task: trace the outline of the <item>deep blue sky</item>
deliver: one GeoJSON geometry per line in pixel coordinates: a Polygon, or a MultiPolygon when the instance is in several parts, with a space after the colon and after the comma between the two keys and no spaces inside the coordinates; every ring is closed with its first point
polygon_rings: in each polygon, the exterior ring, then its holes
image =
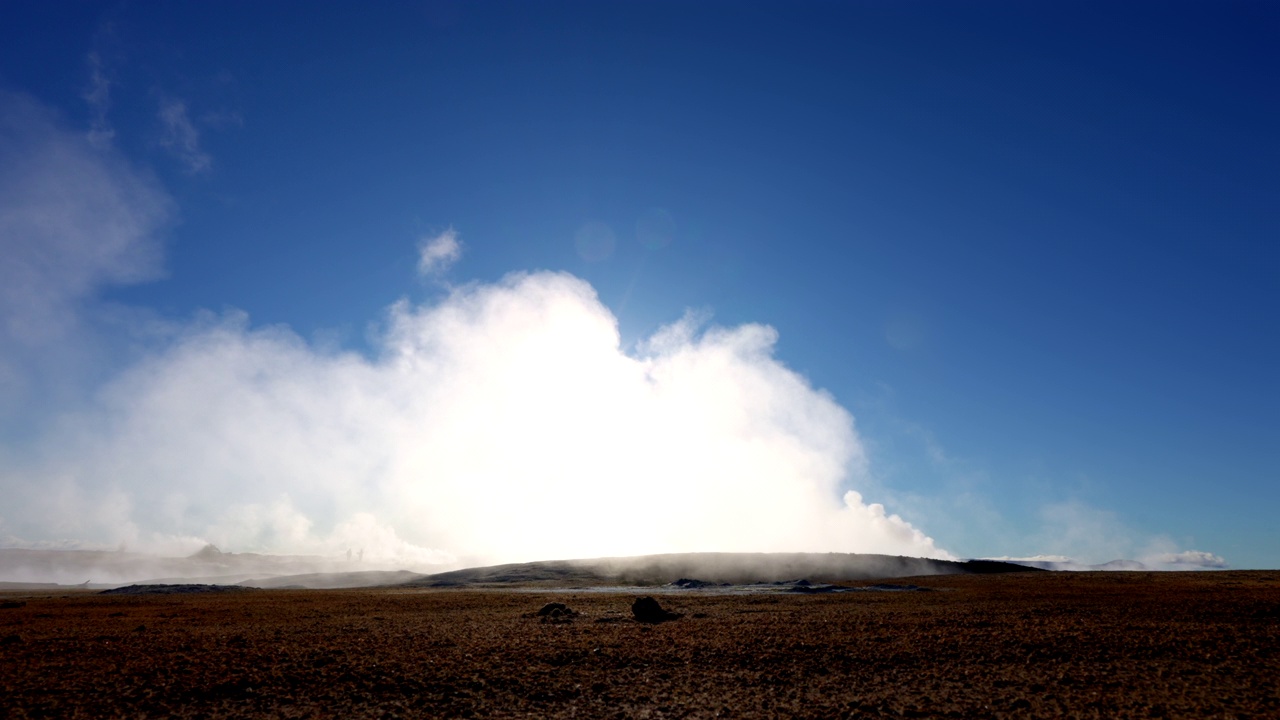
{"type": "Polygon", "coordinates": [[[0,86],[56,107],[69,126],[89,127],[89,55],[96,54],[113,84],[108,118],[120,150],[157,176],[176,201],[180,220],[166,233],[166,280],[110,291],[110,299],[185,319],[200,309],[244,308],[256,324],[286,324],[302,334],[363,349],[368,326],[399,296],[431,297],[413,271],[417,239],[453,227],[467,249],[450,277],[488,282],[515,270],[564,269],[592,282],[632,343],[691,308],[712,310],[716,323],[765,322],[780,331],[778,355],[855,414],[886,503],[961,555],[1031,554],[1045,550],[1009,542],[1037,536],[1045,507],[1082,507],[1136,540],[1165,535],[1179,546],[1217,553],[1238,567],[1280,564],[1274,509],[1280,507],[1280,140],[1280,6],[1270,2],[688,3],[8,3],[0,11],[0,86]],[[197,173],[159,143],[158,106],[174,99],[185,102],[210,165],[197,173]],[[588,222],[605,223],[618,237],[613,255],[590,263],[577,254],[574,235],[588,222]],[[666,232],[665,245],[637,238],[655,226],[666,232]]]}

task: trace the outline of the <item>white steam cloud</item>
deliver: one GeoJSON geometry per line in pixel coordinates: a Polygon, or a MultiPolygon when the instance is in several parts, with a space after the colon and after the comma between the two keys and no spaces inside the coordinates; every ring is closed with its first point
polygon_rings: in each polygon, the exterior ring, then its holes
{"type": "Polygon", "coordinates": [[[1147,562],[1163,567],[1168,567],[1172,569],[1221,569],[1229,567],[1225,559],[1215,554],[1207,552],[1190,550],[1181,552],[1160,553],[1149,558],[1147,562]]]}
{"type": "MultiPolygon", "coordinates": [[[[540,271],[456,289],[437,304],[398,303],[390,308],[373,355],[319,350],[285,327],[254,328],[243,314],[200,317],[118,372],[34,438],[0,440],[0,537],[36,543],[70,539],[103,546],[182,552],[209,541],[229,550],[332,554],[359,547],[367,560],[419,567],[445,562],[505,561],[683,551],[841,551],[951,557],[918,529],[859,495],[867,462],[850,414],[772,356],[777,333],[767,326],[705,327],[688,318],[663,329],[631,353],[621,346],[616,320],[587,283],[567,274],[540,271]]],[[[15,338],[76,326],[67,321],[102,285],[146,279],[158,271],[155,235],[168,201],[127,165],[64,132],[34,103],[21,100],[4,111],[0,159],[18,158],[0,165],[4,356],[8,361],[15,338]]],[[[437,275],[461,254],[451,230],[421,245],[419,271],[437,275]]]]}
{"type": "Polygon", "coordinates": [[[399,303],[391,309],[380,357],[319,353],[286,329],[250,329],[243,317],[226,317],[192,330],[168,350],[130,369],[105,387],[95,404],[65,421],[42,445],[30,464],[0,480],[22,515],[6,519],[26,532],[78,530],[104,542],[146,543],[169,537],[198,537],[226,547],[298,552],[337,551],[355,534],[380,535],[379,549],[398,556],[508,560],[686,551],[850,551],[947,557],[927,536],[846,487],[858,482],[865,459],[849,414],[772,357],[775,331],[758,325],[704,330],[680,323],[664,330],[635,357],[620,350],[616,321],[585,282],[563,273],[515,274],[496,284],[470,287],[431,307],[399,303]]]}

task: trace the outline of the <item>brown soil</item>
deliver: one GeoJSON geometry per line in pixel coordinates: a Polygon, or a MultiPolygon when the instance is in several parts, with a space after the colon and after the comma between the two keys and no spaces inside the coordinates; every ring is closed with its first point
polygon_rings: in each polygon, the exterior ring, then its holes
{"type": "Polygon", "coordinates": [[[1112,717],[1280,718],[1280,572],[1213,573],[1055,573],[914,578],[931,592],[717,595],[693,591],[655,596],[683,618],[652,626],[631,620],[632,594],[438,590],[265,591],[222,594],[132,596],[7,594],[1,599],[26,604],[0,609],[0,716],[8,718],[146,716],[218,717],[479,716],[678,717],[1112,717]],[[538,608],[554,600],[580,613],[564,622],[537,616],[538,608]]]}

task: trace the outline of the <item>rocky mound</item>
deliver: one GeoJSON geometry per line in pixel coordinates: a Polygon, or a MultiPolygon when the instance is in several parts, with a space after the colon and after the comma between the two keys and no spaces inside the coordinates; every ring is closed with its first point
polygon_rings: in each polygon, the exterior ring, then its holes
{"type": "Polygon", "coordinates": [[[653,597],[640,597],[632,603],[631,609],[634,617],[638,622],[654,624],[679,619],[684,615],[665,610],[653,597]]]}

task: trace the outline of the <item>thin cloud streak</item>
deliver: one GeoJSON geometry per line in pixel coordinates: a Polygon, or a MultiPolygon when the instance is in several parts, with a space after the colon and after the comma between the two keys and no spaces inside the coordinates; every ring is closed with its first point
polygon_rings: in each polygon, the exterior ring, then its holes
{"type": "Polygon", "coordinates": [[[162,126],[160,145],[173,157],[181,163],[188,174],[198,174],[208,171],[212,165],[212,157],[201,148],[199,131],[190,119],[185,102],[168,98],[161,101],[158,116],[162,126]]]}
{"type": "Polygon", "coordinates": [[[171,203],[163,190],[112,150],[95,147],[79,134],[61,128],[53,115],[27,97],[0,91],[0,236],[5,254],[0,269],[0,309],[6,338],[29,345],[57,337],[74,322],[75,304],[93,295],[102,285],[133,284],[161,276],[161,246],[156,233],[171,215],[171,203]]]}
{"type": "Polygon", "coordinates": [[[109,145],[114,138],[115,133],[108,120],[110,105],[111,82],[100,54],[92,51],[87,58],[90,75],[89,85],[82,95],[91,113],[89,136],[90,141],[99,146],[109,145]]]}

